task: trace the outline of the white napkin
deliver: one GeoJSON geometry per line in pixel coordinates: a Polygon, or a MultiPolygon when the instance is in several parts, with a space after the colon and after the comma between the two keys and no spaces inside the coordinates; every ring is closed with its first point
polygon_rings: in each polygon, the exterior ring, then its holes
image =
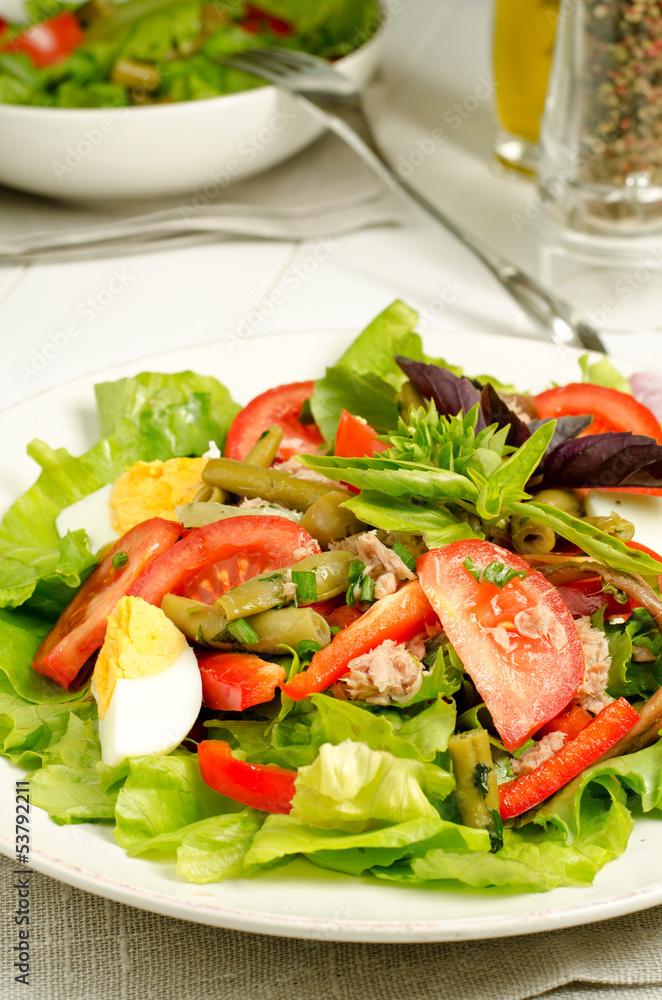
{"type": "Polygon", "coordinates": [[[407,205],[378,179],[341,140],[327,134],[308,150],[275,169],[223,190],[212,186],[169,201],[124,203],[101,206],[73,205],[27,195],[0,187],[0,263],[60,261],[144,251],[186,243],[241,237],[296,240],[335,235],[370,226],[397,223],[407,216],[407,205]]]}

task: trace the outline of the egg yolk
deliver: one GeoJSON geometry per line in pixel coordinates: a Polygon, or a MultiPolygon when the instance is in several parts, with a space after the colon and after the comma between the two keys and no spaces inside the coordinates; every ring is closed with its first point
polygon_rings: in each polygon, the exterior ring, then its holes
{"type": "Polygon", "coordinates": [[[122,678],[135,679],[155,675],[170,667],[187,647],[185,637],[160,609],[137,597],[125,596],[120,599],[109,616],[105,640],[97,659],[93,677],[93,691],[98,703],[99,715],[102,719],[107,711],[117,681],[122,678]]]}
{"type": "Polygon", "coordinates": [[[166,461],[138,462],[126,469],[115,484],[110,501],[112,527],[121,535],[139,523],[154,516],[176,521],[175,506],[192,502],[201,484],[202,472],[207,460],[203,458],[174,458],[166,461]]]}

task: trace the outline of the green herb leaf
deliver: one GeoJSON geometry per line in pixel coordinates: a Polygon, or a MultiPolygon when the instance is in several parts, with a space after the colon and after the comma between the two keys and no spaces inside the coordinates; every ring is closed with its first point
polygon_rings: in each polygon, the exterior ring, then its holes
{"type": "Polygon", "coordinates": [[[121,551],[116,553],[113,557],[112,562],[113,568],[117,570],[125,566],[128,562],[128,557],[127,552],[121,551]]]}

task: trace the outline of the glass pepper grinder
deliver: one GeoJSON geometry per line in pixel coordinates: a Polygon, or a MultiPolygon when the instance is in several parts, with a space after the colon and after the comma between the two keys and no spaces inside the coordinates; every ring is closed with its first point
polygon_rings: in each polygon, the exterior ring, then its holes
{"type": "Polygon", "coordinates": [[[570,246],[581,247],[601,253],[626,255],[643,244],[662,247],[662,0],[561,0],[554,56],[541,132],[539,174],[542,233],[570,246]]]}

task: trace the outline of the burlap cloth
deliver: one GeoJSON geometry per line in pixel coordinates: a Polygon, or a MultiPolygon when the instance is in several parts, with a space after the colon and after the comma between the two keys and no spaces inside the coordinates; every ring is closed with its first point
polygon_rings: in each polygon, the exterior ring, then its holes
{"type": "Polygon", "coordinates": [[[36,1000],[236,1000],[519,1000],[544,994],[552,1000],[662,1000],[662,907],[583,927],[512,938],[443,944],[356,944],[298,940],[255,935],[189,923],[157,915],[93,896],[34,872],[31,876],[32,962],[29,987],[14,982],[11,953],[17,932],[12,923],[14,863],[1,857],[0,1000],[28,996],[36,1000]]]}

